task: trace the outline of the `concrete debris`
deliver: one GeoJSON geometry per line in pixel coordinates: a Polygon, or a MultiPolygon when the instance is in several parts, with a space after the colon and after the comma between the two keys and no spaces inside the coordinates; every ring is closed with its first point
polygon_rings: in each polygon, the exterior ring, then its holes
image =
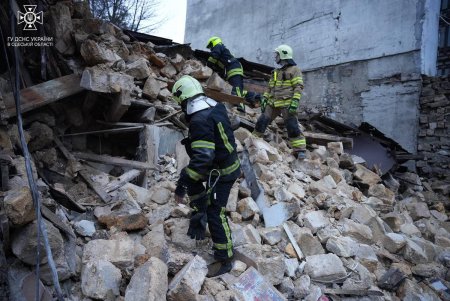
{"type": "Polygon", "coordinates": [[[164,300],[166,299],[166,293],[168,289],[168,280],[167,276],[168,270],[166,264],[159,259],[152,256],[147,262],[140,266],[135,270],[127,287],[125,293],[124,301],[129,301],[164,300]]]}
{"type": "Polygon", "coordinates": [[[120,269],[116,268],[113,264],[105,260],[88,261],[83,267],[81,274],[81,286],[83,294],[94,299],[108,299],[117,297],[120,293],[119,289],[122,277],[120,269]],[[96,281],[92,281],[92,279],[96,279],[96,281]]]}
{"type": "Polygon", "coordinates": [[[347,273],[340,258],[334,254],[330,253],[328,254],[322,254],[310,256],[306,257],[305,274],[309,275],[312,280],[324,281],[335,282],[343,282],[343,281],[347,275],[347,273]]]}
{"type": "Polygon", "coordinates": [[[170,283],[168,287],[167,300],[171,301],[194,300],[197,294],[199,293],[205,279],[207,272],[207,267],[206,262],[200,256],[196,256],[176,274],[170,283]]]}
{"type": "MultiPolygon", "coordinates": [[[[450,279],[449,168],[448,113],[450,86],[448,78],[423,78],[424,86],[420,100],[418,159],[384,173],[375,165],[369,168],[365,159],[349,153],[351,138],[319,133],[308,122],[302,123],[308,142],[307,159],[298,161],[284,140],[286,132],[279,117],[270,126],[264,138],[255,137],[252,133],[260,109],[247,107],[244,115],[227,105],[239,153],[248,153],[249,170],[256,175],[248,182],[240,177],[232,188],[223,216],[228,219],[235,255],[230,272],[214,279],[206,278],[207,264],[214,262],[209,253],[211,235],[207,229],[205,242],[200,243],[187,236],[192,209],[186,204],[176,204],[174,197],[175,185],[180,171],[190,160],[180,140],[186,136],[186,118],[180,113],[180,106],[172,100],[171,91],[174,81],[187,74],[197,78],[209,93],[231,97],[231,85],[205,65],[204,57],[191,52],[187,45],[163,45],[159,38],[122,30],[114,25],[93,18],[84,2],[70,0],[48,5],[49,30],[54,38],[56,53],[48,53],[47,74],[51,80],[45,82],[23,71],[22,110],[24,114],[24,137],[31,152],[31,163],[45,217],[44,222],[61,284],[72,289],[67,292],[67,300],[254,300],[325,300],[327,294],[339,295],[345,300],[438,300],[446,292],[450,279]],[[255,196],[254,177],[263,193],[255,196]]],[[[0,209],[1,247],[13,252],[6,254],[7,263],[12,261],[9,288],[22,301],[21,285],[36,263],[36,219],[17,127],[12,117],[17,113],[8,81],[0,79],[0,137],[3,205],[0,209]],[[24,274],[17,281],[18,265],[24,274]]],[[[40,242],[41,285],[49,291],[52,281],[42,241],[40,242]]],[[[249,91],[265,76],[255,69],[258,79],[245,75],[249,91]]],[[[29,54],[24,71],[34,56],[29,54]]]]}

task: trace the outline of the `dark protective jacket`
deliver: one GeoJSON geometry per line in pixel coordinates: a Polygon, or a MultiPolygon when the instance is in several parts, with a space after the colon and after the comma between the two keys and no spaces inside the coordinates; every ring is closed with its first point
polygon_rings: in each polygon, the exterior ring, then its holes
{"type": "MultiPolygon", "coordinates": [[[[219,69],[224,71],[226,75],[226,80],[233,76],[238,75],[243,76],[243,71],[242,66],[240,63],[222,43],[220,43],[210,49],[212,50],[208,59],[208,66],[213,67],[211,66],[217,66],[219,69]]],[[[216,68],[212,67],[214,69],[218,69],[216,68]]]]}
{"type": "Polygon", "coordinates": [[[235,140],[234,136],[225,106],[219,103],[217,105],[197,112],[189,116],[189,138],[185,145],[188,153],[191,158],[188,166],[183,169],[180,175],[180,181],[183,186],[189,186],[189,184],[201,181],[205,181],[208,177],[211,170],[217,168],[220,172],[220,181],[232,181],[236,179],[240,176],[240,163],[237,156],[235,140]]]}

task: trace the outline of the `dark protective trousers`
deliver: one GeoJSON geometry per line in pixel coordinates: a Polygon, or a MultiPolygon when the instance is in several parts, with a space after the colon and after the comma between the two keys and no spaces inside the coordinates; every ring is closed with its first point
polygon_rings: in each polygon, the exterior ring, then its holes
{"type": "MultiPolygon", "coordinates": [[[[235,181],[225,182],[218,181],[214,189],[208,197],[207,218],[209,229],[213,243],[214,255],[215,259],[222,261],[233,258],[233,247],[231,235],[231,231],[229,227],[226,215],[226,206],[231,189],[235,181]]],[[[202,182],[197,182],[191,186],[188,192],[189,196],[197,195],[203,193],[207,190],[202,182]]]]}
{"type": "Polygon", "coordinates": [[[256,123],[255,128],[254,134],[257,136],[262,137],[267,127],[277,116],[281,115],[284,121],[289,139],[289,143],[295,156],[301,151],[305,151],[306,147],[306,143],[305,138],[298,125],[298,121],[296,113],[290,113],[287,107],[275,108],[269,105],[265,109],[265,110],[258,119],[256,123]]]}

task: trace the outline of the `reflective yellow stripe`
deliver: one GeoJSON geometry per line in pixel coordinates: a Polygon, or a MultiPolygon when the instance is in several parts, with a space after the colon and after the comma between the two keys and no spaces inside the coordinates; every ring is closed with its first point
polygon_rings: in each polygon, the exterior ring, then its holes
{"type": "Polygon", "coordinates": [[[277,81],[277,73],[278,75],[277,71],[274,71],[273,81],[277,81]]]}
{"type": "Polygon", "coordinates": [[[213,142],[202,140],[198,140],[191,143],[191,148],[202,148],[215,149],[215,144],[213,142]]]}
{"type": "Polygon", "coordinates": [[[291,79],[291,83],[292,85],[296,85],[300,83],[303,84],[303,80],[302,77],[298,76],[299,77],[293,77],[295,78],[291,79]]]}
{"type": "Polygon", "coordinates": [[[235,69],[228,70],[227,73],[227,79],[228,79],[233,76],[238,75],[242,75],[243,77],[243,69],[241,68],[233,68],[235,69]]]}
{"type": "Polygon", "coordinates": [[[224,69],[224,67],[223,63],[222,63],[218,60],[214,58],[211,55],[208,59],[208,61],[212,63],[217,65],[218,66],[222,69],[224,69]]]}
{"type": "Polygon", "coordinates": [[[303,137],[303,139],[295,139],[291,140],[291,144],[293,148],[294,147],[306,146],[306,141],[303,137]]]}
{"type": "Polygon", "coordinates": [[[198,173],[192,169],[187,167],[186,170],[187,173],[189,177],[195,181],[198,181],[204,177],[202,176],[198,173]]]}
{"type": "Polygon", "coordinates": [[[232,153],[234,150],[233,146],[229,143],[228,138],[223,127],[222,123],[220,121],[217,125],[222,139],[225,146],[229,152],[230,153],[232,153]]]}
{"type": "Polygon", "coordinates": [[[219,169],[221,175],[227,175],[232,173],[237,170],[240,166],[240,164],[239,159],[235,159],[237,160],[231,165],[223,169],[219,169]]]}
{"type": "Polygon", "coordinates": [[[273,106],[277,108],[282,107],[286,107],[290,106],[291,102],[291,99],[282,100],[284,99],[280,100],[277,100],[272,102],[273,106]]]}
{"type": "Polygon", "coordinates": [[[293,94],[293,98],[299,100],[300,100],[302,95],[300,94],[302,93],[296,92],[293,94]]]}
{"type": "Polygon", "coordinates": [[[220,217],[221,221],[223,229],[224,229],[227,242],[226,244],[215,243],[214,245],[217,249],[222,250],[227,250],[227,254],[229,258],[233,256],[232,245],[231,232],[226,219],[225,212],[225,207],[221,207],[220,217]]]}

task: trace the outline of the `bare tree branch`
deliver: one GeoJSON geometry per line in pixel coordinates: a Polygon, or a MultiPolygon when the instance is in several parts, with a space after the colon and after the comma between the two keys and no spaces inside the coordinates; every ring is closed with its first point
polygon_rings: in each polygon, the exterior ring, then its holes
{"type": "Polygon", "coordinates": [[[110,22],[122,28],[137,31],[151,32],[167,21],[167,18],[159,15],[157,10],[161,0],[89,0],[89,4],[94,17],[110,22]]]}

